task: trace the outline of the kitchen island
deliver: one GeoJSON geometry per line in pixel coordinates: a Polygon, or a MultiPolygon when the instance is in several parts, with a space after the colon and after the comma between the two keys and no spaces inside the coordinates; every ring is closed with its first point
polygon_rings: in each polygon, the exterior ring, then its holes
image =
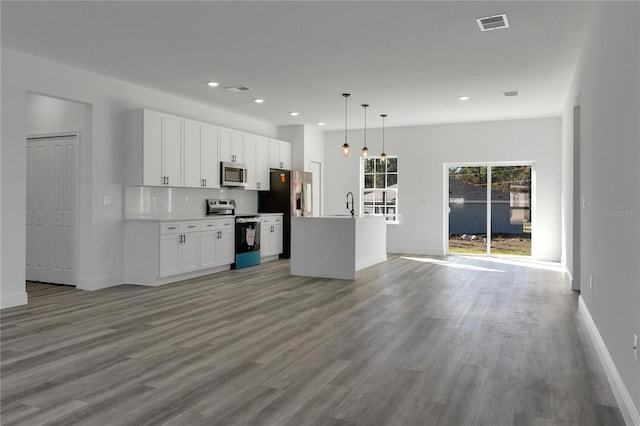
{"type": "Polygon", "coordinates": [[[291,275],[343,279],[352,280],[356,278],[356,272],[378,263],[386,261],[386,222],[384,216],[368,216],[362,217],[340,216],[327,216],[323,217],[291,217],[291,246],[290,269],[291,275]]]}

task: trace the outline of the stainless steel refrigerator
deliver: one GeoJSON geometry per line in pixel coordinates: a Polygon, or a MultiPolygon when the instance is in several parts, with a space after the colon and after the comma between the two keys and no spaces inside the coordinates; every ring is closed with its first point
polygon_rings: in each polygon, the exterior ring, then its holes
{"type": "Polygon", "coordinates": [[[290,258],[290,242],[291,216],[312,216],[312,193],[313,189],[312,182],[312,175],[310,172],[281,170],[272,169],[270,173],[270,191],[258,191],[258,211],[265,213],[284,213],[283,226],[283,253],[279,256],[282,258],[290,258]]]}

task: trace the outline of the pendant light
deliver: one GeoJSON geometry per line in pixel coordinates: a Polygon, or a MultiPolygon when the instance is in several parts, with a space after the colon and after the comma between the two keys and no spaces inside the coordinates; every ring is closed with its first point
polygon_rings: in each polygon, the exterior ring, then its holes
{"type": "Polygon", "coordinates": [[[364,146],[361,151],[361,156],[365,159],[368,155],[368,151],[366,140],[366,109],[370,106],[367,104],[362,104],[361,106],[363,107],[364,111],[364,146]]]}
{"type": "Polygon", "coordinates": [[[349,157],[350,155],[350,147],[347,141],[347,100],[350,95],[349,93],[343,93],[342,95],[345,99],[345,141],[343,145],[342,146],[342,152],[344,157],[349,157]]]}
{"type": "Polygon", "coordinates": [[[382,120],[383,120],[382,133],[382,143],[383,147],[382,148],[382,152],[380,155],[380,159],[383,164],[386,160],[387,156],[385,152],[384,145],[385,147],[385,125],[384,125],[387,114],[381,114],[382,120]]]}

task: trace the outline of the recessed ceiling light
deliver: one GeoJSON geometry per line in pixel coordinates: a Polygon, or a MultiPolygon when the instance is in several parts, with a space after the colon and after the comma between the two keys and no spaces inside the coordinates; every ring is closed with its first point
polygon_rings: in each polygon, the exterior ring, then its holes
{"type": "Polygon", "coordinates": [[[470,99],[469,96],[459,96],[459,98],[458,99],[462,101],[465,101],[470,99]]]}
{"type": "Polygon", "coordinates": [[[292,116],[296,116],[300,114],[297,112],[290,112],[289,114],[292,116]]]}
{"type": "Polygon", "coordinates": [[[318,122],[316,123],[320,126],[323,126],[327,123],[323,122],[318,122]]]}
{"type": "Polygon", "coordinates": [[[259,104],[264,102],[264,99],[256,98],[258,99],[254,99],[254,102],[259,104]]]}
{"type": "Polygon", "coordinates": [[[210,86],[211,87],[215,87],[219,86],[219,83],[211,81],[207,83],[209,87],[210,86]]]}

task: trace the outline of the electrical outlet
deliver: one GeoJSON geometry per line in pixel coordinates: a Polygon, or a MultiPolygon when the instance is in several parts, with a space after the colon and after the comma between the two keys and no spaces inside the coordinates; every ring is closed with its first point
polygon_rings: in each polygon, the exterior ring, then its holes
{"type": "Polygon", "coordinates": [[[634,334],[633,339],[633,344],[634,356],[635,360],[638,360],[638,335],[636,334],[634,334]]]}
{"type": "Polygon", "coordinates": [[[104,196],[103,199],[103,205],[105,206],[107,206],[111,205],[112,201],[112,200],[111,196],[104,196]]]}
{"type": "Polygon", "coordinates": [[[589,277],[589,288],[592,289],[593,289],[593,277],[591,274],[589,277]]]}

